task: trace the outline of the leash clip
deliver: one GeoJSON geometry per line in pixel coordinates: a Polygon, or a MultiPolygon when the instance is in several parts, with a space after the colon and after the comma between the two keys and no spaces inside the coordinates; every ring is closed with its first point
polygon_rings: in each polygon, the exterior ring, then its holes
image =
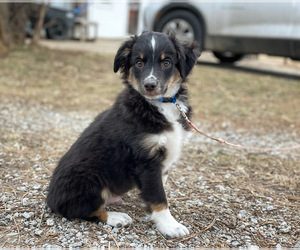
{"type": "Polygon", "coordinates": [[[177,102],[173,102],[177,108],[180,112],[183,118],[189,123],[191,123],[191,122],[181,107],[177,102]]]}

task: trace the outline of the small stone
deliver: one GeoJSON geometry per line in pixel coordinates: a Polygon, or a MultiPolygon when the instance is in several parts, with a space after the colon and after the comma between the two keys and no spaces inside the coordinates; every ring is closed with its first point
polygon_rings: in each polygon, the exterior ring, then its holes
{"type": "Polygon", "coordinates": [[[32,212],[28,213],[29,212],[25,212],[21,215],[25,218],[28,219],[33,216],[33,213],[32,212]]]}
{"type": "Polygon", "coordinates": [[[273,211],[275,208],[274,207],[270,205],[270,207],[269,205],[266,209],[269,211],[273,211]]]}
{"type": "Polygon", "coordinates": [[[26,198],[23,198],[22,202],[23,206],[29,206],[30,204],[30,199],[25,197],[26,198]]]}
{"type": "Polygon", "coordinates": [[[100,239],[100,243],[103,244],[105,244],[109,241],[102,239],[100,239]]]}
{"type": "Polygon", "coordinates": [[[285,228],[281,228],[280,231],[282,233],[289,233],[291,228],[290,226],[289,226],[285,228]]]}
{"type": "Polygon", "coordinates": [[[215,187],[220,191],[225,191],[226,190],[224,186],[220,185],[216,185],[215,187]]]}
{"type": "Polygon", "coordinates": [[[41,188],[41,185],[37,185],[33,186],[33,189],[38,190],[41,188]]]}
{"type": "Polygon", "coordinates": [[[236,241],[232,241],[231,244],[236,247],[237,246],[240,244],[239,242],[235,240],[236,241]]]}
{"type": "Polygon", "coordinates": [[[300,241],[298,241],[295,245],[294,247],[296,248],[300,248],[300,241]]]}
{"type": "Polygon", "coordinates": [[[284,221],[280,224],[279,231],[282,233],[289,233],[291,229],[291,227],[287,224],[288,223],[284,221]]]}
{"type": "Polygon", "coordinates": [[[4,195],[3,195],[0,200],[4,203],[9,200],[8,199],[5,195],[4,195]]]}
{"type": "Polygon", "coordinates": [[[65,223],[69,220],[67,218],[63,217],[61,221],[64,223],[65,223]]]}
{"type": "Polygon", "coordinates": [[[43,230],[38,229],[36,230],[35,231],[35,235],[36,235],[40,236],[43,232],[43,230]]]}
{"type": "Polygon", "coordinates": [[[257,219],[253,217],[250,218],[252,224],[253,222],[254,224],[258,223],[257,219]]]}
{"type": "Polygon", "coordinates": [[[76,238],[80,238],[79,239],[83,238],[83,236],[81,232],[79,232],[76,234],[76,238]]]}
{"type": "Polygon", "coordinates": [[[75,247],[80,247],[84,244],[81,242],[76,242],[70,245],[71,249],[72,247],[77,248],[75,247]]]}
{"type": "Polygon", "coordinates": [[[34,220],[30,222],[30,225],[35,226],[39,223],[35,220],[34,220]]]}
{"type": "Polygon", "coordinates": [[[256,245],[250,245],[246,247],[249,248],[251,250],[259,250],[259,247],[256,245]]]}
{"type": "Polygon", "coordinates": [[[224,178],[228,179],[229,178],[231,177],[231,174],[227,174],[223,176],[225,177],[224,178]]]}
{"type": "Polygon", "coordinates": [[[93,242],[92,246],[93,244],[93,247],[99,247],[100,246],[98,242],[94,241],[96,242],[93,242]]]}
{"type": "Polygon", "coordinates": [[[27,187],[21,186],[22,187],[18,187],[17,190],[19,191],[26,192],[27,191],[27,187]]]}
{"type": "Polygon", "coordinates": [[[247,242],[251,242],[251,237],[247,235],[245,237],[244,235],[244,240],[247,242]]]}
{"type": "Polygon", "coordinates": [[[207,238],[204,238],[204,242],[207,244],[211,243],[209,242],[211,241],[207,238]]]}
{"type": "Polygon", "coordinates": [[[247,213],[245,210],[240,210],[239,214],[236,216],[241,219],[245,217],[247,213]]]}
{"type": "Polygon", "coordinates": [[[203,206],[204,205],[203,202],[199,201],[198,200],[197,206],[203,206]]]}
{"type": "Polygon", "coordinates": [[[50,218],[51,219],[47,219],[46,224],[49,226],[53,226],[54,224],[54,220],[50,218]]]}

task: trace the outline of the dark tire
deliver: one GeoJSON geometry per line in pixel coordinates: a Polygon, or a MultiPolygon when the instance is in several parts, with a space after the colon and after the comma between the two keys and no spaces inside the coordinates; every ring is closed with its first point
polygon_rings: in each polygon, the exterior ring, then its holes
{"type": "Polygon", "coordinates": [[[213,52],[214,56],[220,60],[220,62],[225,63],[233,63],[241,59],[242,59],[243,55],[244,54],[236,54],[232,52],[213,52]]]}
{"type": "Polygon", "coordinates": [[[296,61],[300,61],[300,57],[289,57],[293,60],[296,61]]]}
{"type": "Polygon", "coordinates": [[[192,12],[185,10],[174,10],[164,15],[157,23],[155,27],[155,31],[161,32],[169,34],[170,32],[174,32],[177,38],[181,41],[185,41],[190,43],[195,40],[199,42],[200,48],[203,49],[204,35],[204,31],[203,24],[192,12]]]}
{"type": "Polygon", "coordinates": [[[57,40],[64,40],[68,39],[68,28],[64,20],[58,19],[54,19],[56,20],[50,21],[54,23],[51,26],[46,29],[47,37],[47,38],[57,40]]]}

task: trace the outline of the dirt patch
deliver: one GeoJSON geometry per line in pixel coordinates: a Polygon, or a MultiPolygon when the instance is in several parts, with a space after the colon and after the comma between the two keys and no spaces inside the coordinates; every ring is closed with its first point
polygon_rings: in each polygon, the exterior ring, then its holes
{"type": "MultiPolygon", "coordinates": [[[[5,247],[11,246],[74,247],[78,246],[91,247],[231,247],[248,246],[271,247],[299,247],[300,225],[300,176],[299,151],[263,153],[235,150],[211,141],[195,134],[185,147],[180,161],[171,169],[166,188],[172,214],[190,229],[191,235],[185,238],[170,240],[163,238],[152,224],[135,190],[124,196],[125,204],[109,209],[128,213],[134,220],[134,224],[128,228],[115,228],[105,225],[76,220],[71,221],[53,214],[43,207],[51,174],[59,159],[96,115],[111,105],[116,95],[122,88],[121,80],[112,71],[113,55],[76,52],[66,52],[41,49],[20,48],[1,59],[0,88],[0,181],[1,185],[0,206],[0,246],[5,247]]],[[[195,114],[193,121],[202,129],[216,136],[238,143],[254,146],[270,146],[279,147],[300,144],[300,99],[300,81],[264,75],[259,75],[206,66],[197,66],[191,76],[189,85],[195,114]]]]}

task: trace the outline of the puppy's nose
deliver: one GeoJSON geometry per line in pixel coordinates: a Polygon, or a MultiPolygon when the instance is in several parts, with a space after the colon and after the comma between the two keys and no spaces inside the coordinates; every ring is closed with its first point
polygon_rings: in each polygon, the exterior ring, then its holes
{"type": "Polygon", "coordinates": [[[146,90],[150,92],[151,91],[153,91],[156,87],[158,83],[159,82],[155,79],[149,79],[148,81],[148,79],[144,81],[144,86],[146,90]]]}

